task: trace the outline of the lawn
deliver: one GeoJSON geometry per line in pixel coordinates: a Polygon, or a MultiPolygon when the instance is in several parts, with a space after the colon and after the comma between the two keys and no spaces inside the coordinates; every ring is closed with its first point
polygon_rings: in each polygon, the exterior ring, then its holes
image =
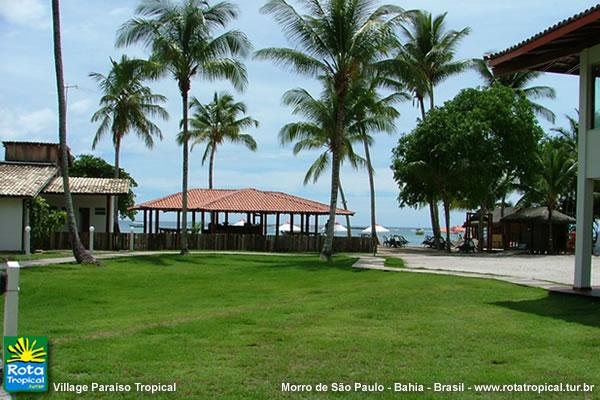
{"type": "MultiPolygon", "coordinates": [[[[505,399],[513,396],[506,393],[480,394],[469,392],[456,394],[418,393],[327,393],[281,394],[282,381],[299,384],[376,382],[389,386],[395,382],[488,384],[537,383],[588,383],[600,385],[600,301],[552,293],[495,281],[435,275],[352,270],[353,258],[339,257],[329,266],[313,257],[239,256],[197,255],[188,257],[162,256],[127,258],[105,261],[103,268],[68,265],[27,269],[22,272],[20,333],[48,336],[51,344],[51,382],[92,383],[177,383],[177,393],[153,395],[152,399],[269,399],[286,398],[505,399]]],[[[140,398],[136,393],[116,395],[97,393],[85,395],[54,393],[50,398],[140,398]]],[[[591,399],[590,394],[527,394],[515,398],[591,399]]],[[[44,398],[24,395],[18,398],[44,398]]]]}

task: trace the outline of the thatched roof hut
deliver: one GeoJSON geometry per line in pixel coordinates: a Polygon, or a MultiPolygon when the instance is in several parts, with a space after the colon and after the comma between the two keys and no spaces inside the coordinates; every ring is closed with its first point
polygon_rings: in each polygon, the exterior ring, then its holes
{"type": "MultiPolygon", "coordinates": [[[[547,207],[531,207],[529,208],[523,208],[502,218],[502,222],[512,222],[535,223],[548,223],[549,211],[547,207]]],[[[563,225],[575,224],[576,220],[573,218],[561,212],[554,210],[552,213],[552,223],[558,225],[565,224],[563,225]]]]}

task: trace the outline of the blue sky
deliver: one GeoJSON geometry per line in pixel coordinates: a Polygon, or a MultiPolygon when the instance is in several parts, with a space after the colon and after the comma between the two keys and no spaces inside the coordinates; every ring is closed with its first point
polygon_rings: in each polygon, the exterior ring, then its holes
{"type": "MultiPolygon", "coordinates": [[[[49,0],[0,0],[0,136],[0,140],[57,141],[56,107],[49,0]]],[[[303,186],[304,173],[317,154],[305,154],[294,157],[289,147],[282,148],[276,138],[280,127],[293,119],[288,109],[281,105],[281,94],[290,88],[305,87],[317,95],[319,89],[315,82],[284,71],[270,63],[247,60],[250,85],[245,93],[235,95],[247,104],[250,114],[261,122],[261,127],[251,131],[260,145],[256,154],[236,145],[226,145],[217,153],[215,185],[226,188],[255,187],[260,189],[285,191],[327,203],[329,179],[325,177],[315,185],[303,186]]],[[[137,2],[126,0],[106,0],[100,1],[62,0],[63,44],[66,83],[79,87],[68,92],[69,112],[68,122],[69,142],[74,154],[93,153],[112,162],[114,152],[108,139],[92,152],[91,144],[96,128],[89,120],[97,105],[100,93],[87,75],[91,72],[107,72],[110,57],[116,58],[125,53],[134,56],[146,56],[145,50],[138,48],[114,49],[115,30],[131,16],[137,2]]],[[[592,0],[507,0],[492,2],[485,0],[410,0],[406,1],[387,1],[407,9],[422,8],[435,13],[448,12],[447,23],[450,28],[459,29],[470,25],[472,32],[459,49],[458,58],[480,57],[486,52],[504,49],[563,19],[594,5],[592,0]]],[[[160,123],[165,139],[151,152],[131,135],[123,144],[122,165],[138,180],[137,201],[143,201],[180,191],[181,150],[174,141],[180,116],[180,98],[175,81],[164,79],[151,85],[155,91],[169,97],[167,107],[172,117],[169,122],[160,123]]],[[[410,101],[400,106],[401,117],[397,122],[398,132],[392,136],[378,135],[373,151],[376,173],[378,220],[387,226],[428,226],[428,210],[399,209],[396,199],[398,191],[389,168],[391,150],[402,133],[409,132],[415,124],[419,112],[410,101]]],[[[250,38],[256,48],[287,45],[279,28],[270,17],[259,13],[263,0],[235,1],[241,9],[241,17],[230,27],[243,30],[250,38]]],[[[566,124],[563,114],[572,113],[577,104],[577,78],[547,74],[535,83],[556,87],[558,99],[543,102],[559,116],[558,125],[566,124]]],[[[353,223],[367,225],[369,218],[368,180],[365,172],[343,169],[342,177],[350,208],[357,212],[353,223]]],[[[448,80],[437,88],[436,99],[437,105],[453,97],[461,88],[481,85],[476,73],[468,72],[448,80]]],[[[191,154],[190,179],[192,187],[207,187],[207,168],[201,165],[199,148],[191,154]]],[[[209,100],[215,90],[235,91],[227,84],[194,80],[191,93],[203,101],[209,100]]],[[[464,213],[453,212],[452,224],[463,223],[464,213]]]]}

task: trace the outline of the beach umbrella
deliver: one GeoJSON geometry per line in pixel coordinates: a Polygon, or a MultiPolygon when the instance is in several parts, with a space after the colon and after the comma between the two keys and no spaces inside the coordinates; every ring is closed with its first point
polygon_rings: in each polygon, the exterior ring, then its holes
{"type": "MultiPolygon", "coordinates": [[[[291,232],[291,226],[289,222],[279,226],[279,232],[291,232]]],[[[301,228],[296,225],[293,225],[293,231],[296,232],[300,232],[301,230],[301,228]]]]}
{"type": "Polygon", "coordinates": [[[242,227],[246,225],[246,220],[244,219],[240,219],[239,221],[233,224],[233,226],[242,227]]]}
{"type": "MultiPolygon", "coordinates": [[[[347,233],[347,228],[343,225],[337,222],[336,222],[334,226],[334,233],[347,233]]],[[[327,228],[323,227],[321,232],[325,232],[327,228]]]]}
{"type": "MultiPolygon", "coordinates": [[[[383,233],[389,233],[390,231],[384,227],[378,224],[376,226],[376,233],[380,234],[383,233]]],[[[370,225],[369,227],[365,229],[360,233],[363,234],[371,234],[372,230],[370,225]]]]}

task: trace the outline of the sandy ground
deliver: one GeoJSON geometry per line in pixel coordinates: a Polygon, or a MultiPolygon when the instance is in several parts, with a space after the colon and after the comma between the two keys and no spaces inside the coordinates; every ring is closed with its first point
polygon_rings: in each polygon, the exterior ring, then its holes
{"type": "MultiPolygon", "coordinates": [[[[431,270],[440,270],[504,276],[512,276],[517,278],[528,279],[571,285],[574,281],[575,257],[567,255],[551,256],[523,255],[504,255],[500,254],[486,255],[464,255],[454,254],[450,255],[420,250],[411,250],[381,249],[380,256],[396,256],[402,258],[410,268],[419,268],[431,270]]],[[[592,286],[600,286],[600,257],[593,257],[592,263],[592,286]]]]}

